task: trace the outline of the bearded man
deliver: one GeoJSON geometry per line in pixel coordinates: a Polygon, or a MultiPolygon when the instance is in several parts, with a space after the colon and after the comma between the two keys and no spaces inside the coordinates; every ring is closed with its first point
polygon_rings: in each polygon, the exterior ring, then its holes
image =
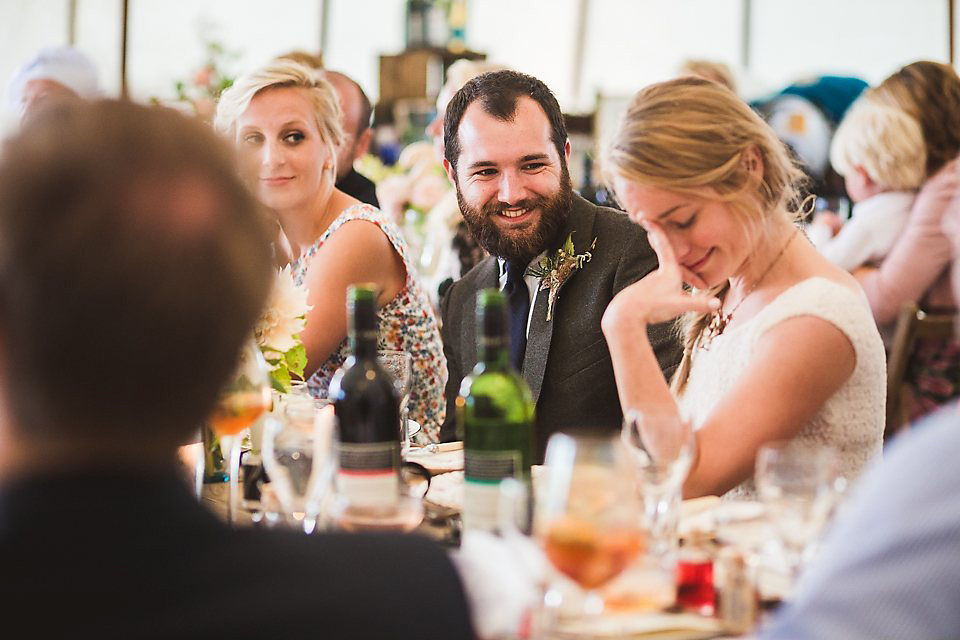
{"type": "MultiPolygon", "coordinates": [[[[475,292],[496,286],[507,295],[511,318],[511,360],[531,388],[536,406],[536,463],[542,462],[547,440],[552,433],[571,429],[605,431],[618,430],[623,420],[610,357],[599,323],[607,305],[616,293],[657,267],[657,259],[642,229],[616,210],[595,206],[573,193],[568,168],[570,146],[560,106],[549,88],[536,78],[510,70],[486,73],[465,84],[449,102],[444,120],[444,166],[457,191],[461,213],[479,244],[491,255],[449,288],[441,304],[444,349],[450,371],[445,395],[449,409],[440,436],[446,440],[456,439],[454,402],[463,378],[476,364],[475,292]]],[[[650,326],[650,339],[665,375],[671,375],[680,358],[680,346],[671,324],[650,326]]]]}

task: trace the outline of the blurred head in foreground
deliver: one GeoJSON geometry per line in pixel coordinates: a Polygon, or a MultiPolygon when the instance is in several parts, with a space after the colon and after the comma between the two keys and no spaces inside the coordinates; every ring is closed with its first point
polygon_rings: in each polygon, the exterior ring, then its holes
{"type": "Polygon", "coordinates": [[[106,462],[115,465],[127,458],[139,466],[166,461],[209,413],[264,302],[271,279],[271,257],[266,228],[255,198],[242,186],[231,152],[208,127],[167,109],[116,101],[62,104],[31,119],[0,153],[0,446],[0,466],[6,473],[43,464],[66,466],[106,462]]]}

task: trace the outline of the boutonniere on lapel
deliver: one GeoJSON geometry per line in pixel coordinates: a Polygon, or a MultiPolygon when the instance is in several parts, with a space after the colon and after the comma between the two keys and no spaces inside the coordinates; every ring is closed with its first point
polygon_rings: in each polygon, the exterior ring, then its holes
{"type": "Polygon", "coordinates": [[[547,323],[552,320],[553,308],[561,287],[565,281],[571,277],[576,270],[582,269],[584,264],[592,260],[592,250],[596,247],[597,237],[593,240],[588,251],[580,254],[576,254],[571,233],[567,238],[563,246],[552,254],[548,254],[527,269],[526,274],[531,275],[540,279],[539,291],[549,290],[546,318],[547,323]]]}

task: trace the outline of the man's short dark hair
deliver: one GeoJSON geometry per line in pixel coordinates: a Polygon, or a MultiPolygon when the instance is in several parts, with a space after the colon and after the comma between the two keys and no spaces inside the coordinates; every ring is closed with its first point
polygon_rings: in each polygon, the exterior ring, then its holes
{"type": "Polygon", "coordinates": [[[482,74],[467,82],[449,101],[444,118],[444,154],[455,170],[461,152],[458,129],[464,113],[473,102],[478,100],[486,113],[503,121],[511,121],[515,116],[518,99],[522,96],[529,97],[538,103],[545,113],[551,127],[551,139],[563,163],[565,158],[564,151],[567,135],[564,119],[557,99],[547,86],[537,78],[511,70],[502,70],[482,74]]]}
{"type": "Polygon", "coordinates": [[[59,108],[30,122],[4,145],[0,161],[0,362],[14,424],[23,436],[164,443],[187,436],[208,414],[262,308],[273,275],[268,227],[259,205],[239,179],[233,154],[205,125],[168,109],[115,101],[102,101],[59,108]]]}

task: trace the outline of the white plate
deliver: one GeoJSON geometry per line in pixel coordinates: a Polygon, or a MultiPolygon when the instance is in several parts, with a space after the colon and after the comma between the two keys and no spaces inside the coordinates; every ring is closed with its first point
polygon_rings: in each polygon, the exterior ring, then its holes
{"type": "Polygon", "coordinates": [[[716,534],[719,528],[729,525],[744,523],[753,523],[761,519],[764,514],[764,508],[760,503],[749,501],[717,501],[703,502],[705,508],[699,508],[699,504],[687,506],[687,502],[697,502],[687,500],[681,510],[679,529],[682,536],[693,530],[716,534]]]}
{"type": "Polygon", "coordinates": [[[594,619],[584,619],[562,623],[556,634],[558,638],[595,639],[616,638],[622,640],[626,638],[672,640],[688,640],[713,637],[720,631],[718,620],[690,614],[646,613],[644,614],[607,614],[594,619]]]}

